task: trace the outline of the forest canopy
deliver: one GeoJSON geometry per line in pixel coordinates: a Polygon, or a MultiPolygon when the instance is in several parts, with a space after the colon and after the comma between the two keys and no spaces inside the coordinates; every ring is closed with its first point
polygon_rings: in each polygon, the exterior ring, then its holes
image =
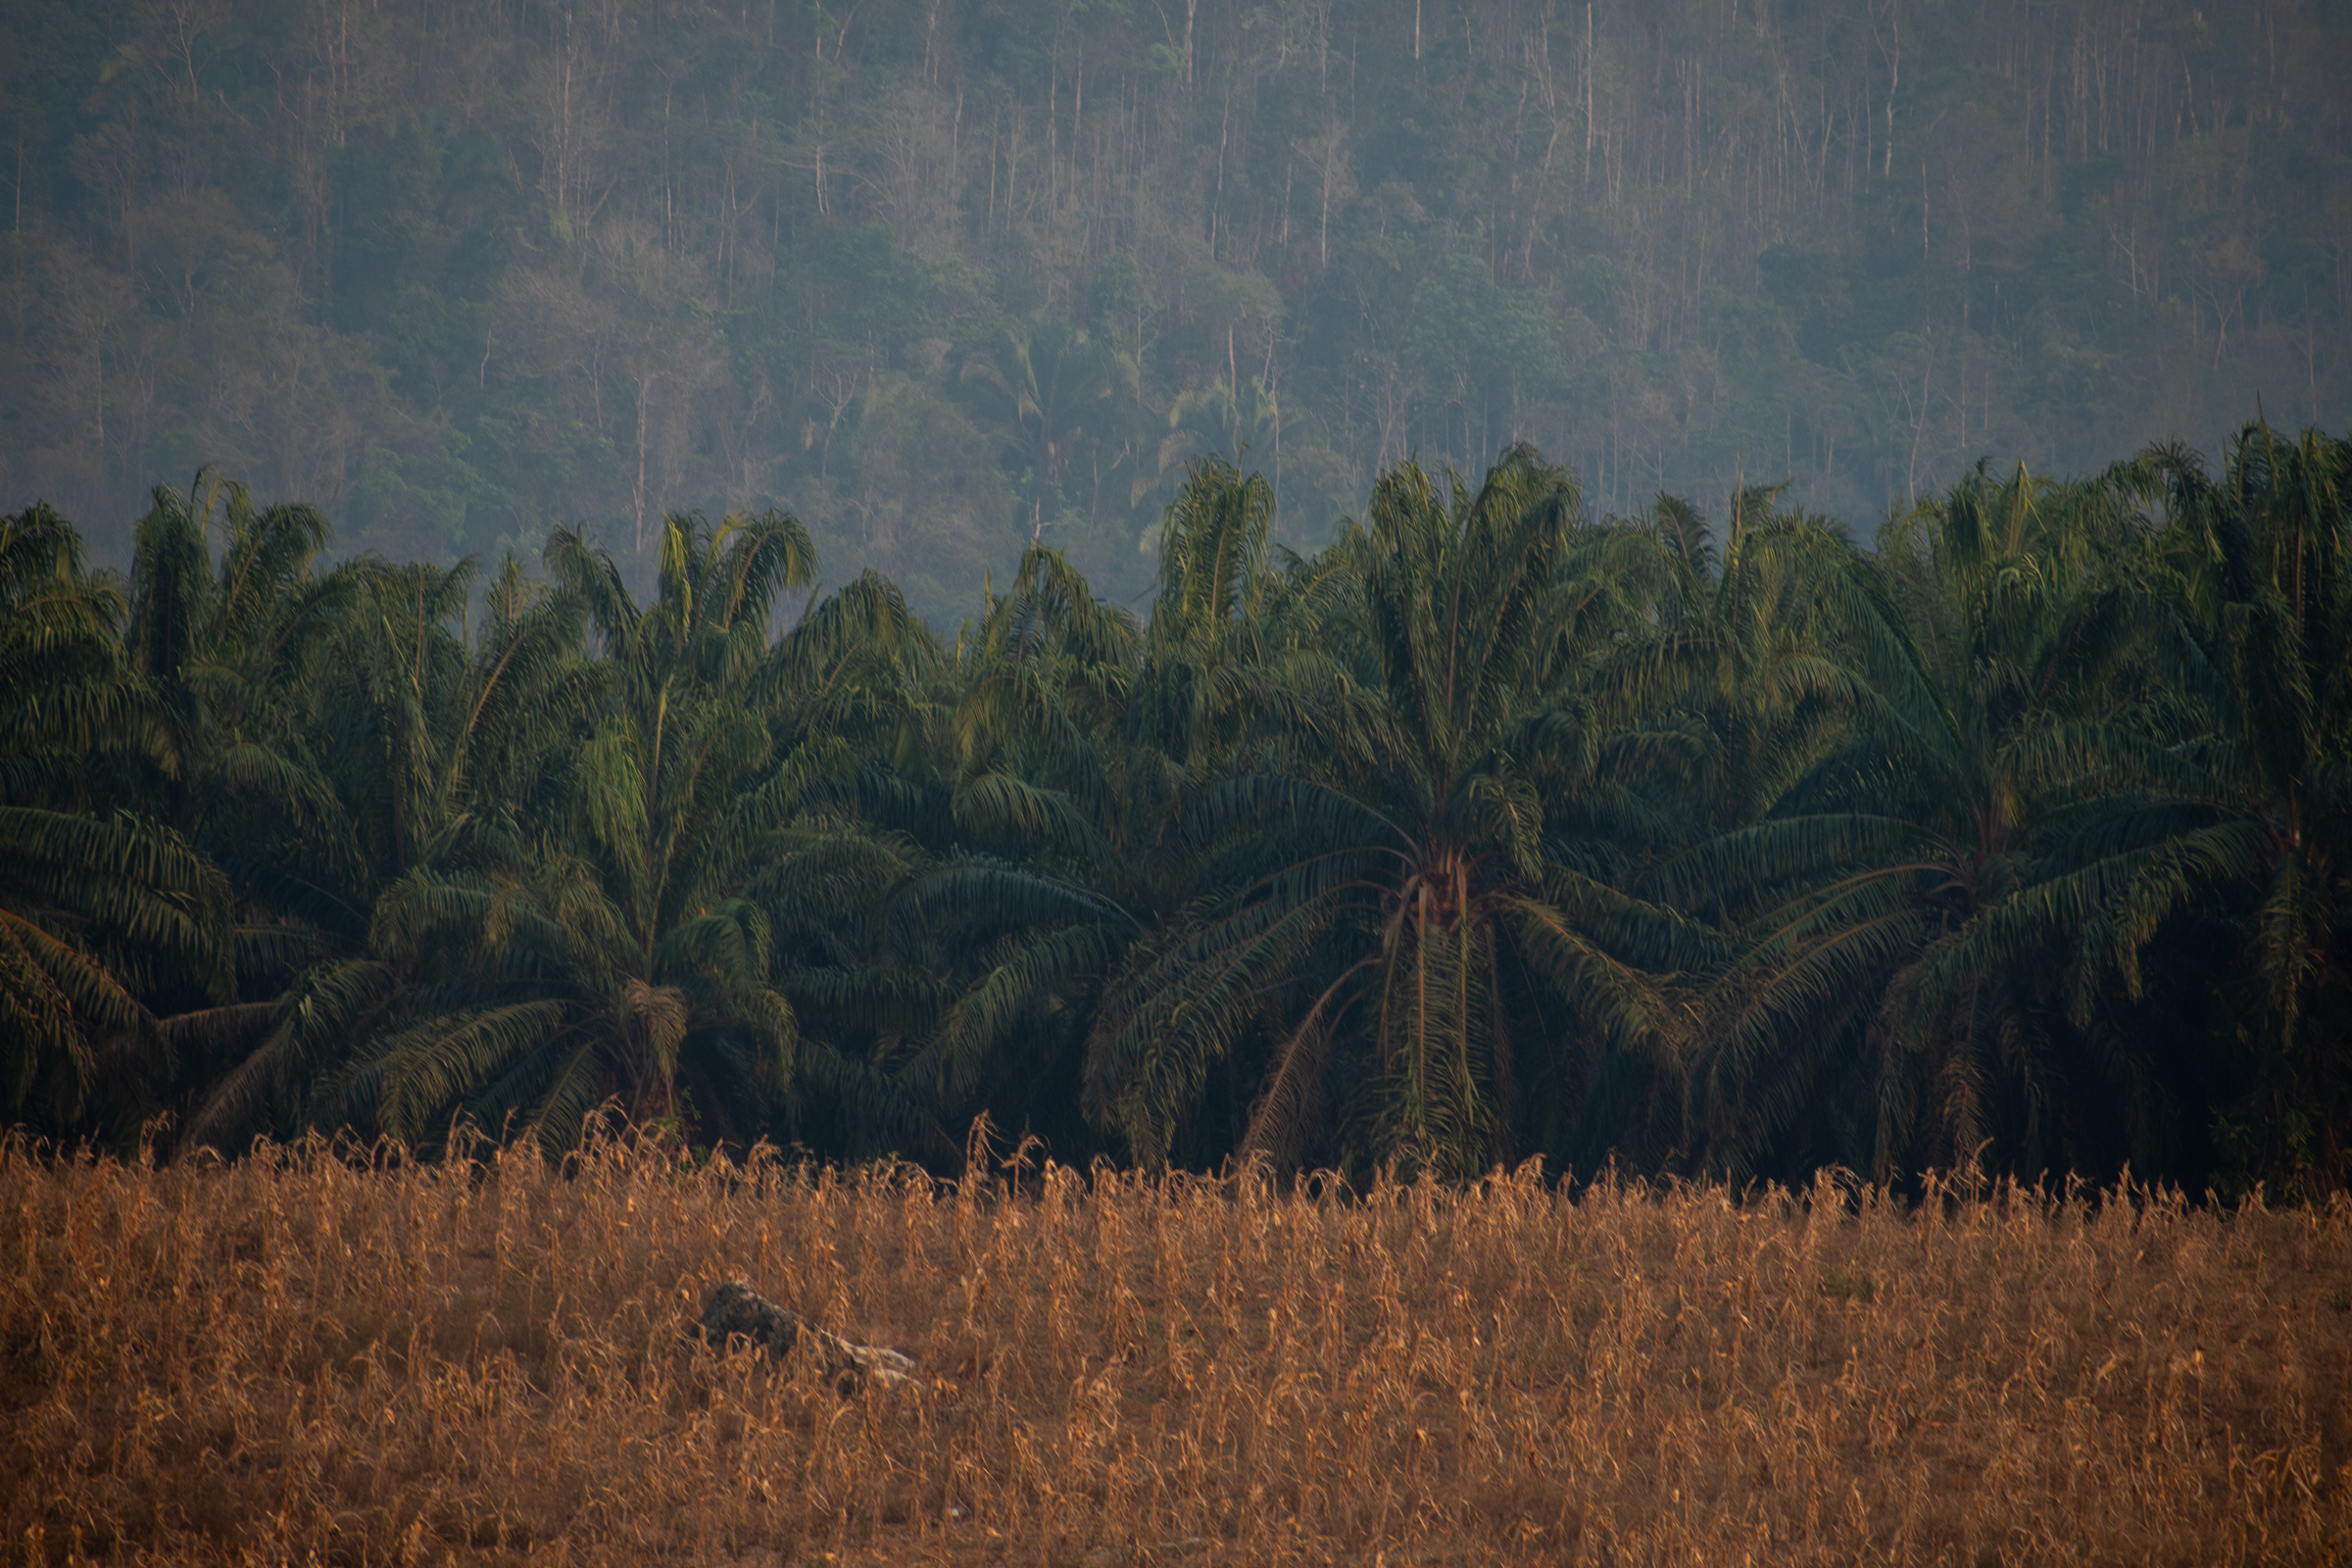
{"type": "Polygon", "coordinates": [[[127,575],[90,566],[80,532],[46,505],[0,518],[0,1069],[6,1115],[54,1137],[242,1149],[255,1136],[346,1130],[432,1149],[464,1125],[566,1150],[607,1114],[686,1142],[956,1163],[975,1116],[1045,1139],[1056,1157],[1210,1168],[1232,1159],[1466,1177],[1541,1155],[1550,1169],[1793,1179],[1831,1163],[1891,1179],[1968,1166],[2321,1193],[2352,1173],[2352,440],[2254,422],[2211,461],[2173,443],[2074,480],[1984,466],[1890,514],[1868,544],[1771,486],[1743,488],[1719,519],[1666,494],[1630,513],[1596,508],[1573,471],[1519,444],[1480,474],[1396,464],[1322,550],[1285,549],[1271,478],[1208,456],[1189,464],[1156,530],[1146,613],[1104,598],[1059,549],[1033,543],[946,640],[876,571],[825,592],[811,532],[791,514],[667,514],[649,522],[653,583],[633,588],[622,548],[557,528],[530,561],[336,559],[325,514],[219,480],[152,493],[127,575]]]}
{"type": "Polygon", "coordinates": [[[0,508],[46,499],[86,523],[97,559],[122,565],[148,489],[215,463],[264,494],[331,510],[343,550],[423,562],[534,551],[552,526],[600,528],[642,592],[669,512],[800,516],[839,583],[876,566],[939,626],[963,616],[971,584],[1042,540],[1121,605],[1150,590],[1159,516],[1201,451],[1267,474],[1287,546],[1311,552],[1404,460],[1477,475],[1522,440],[1575,467],[1592,504],[1631,514],[1658,492],[1711,498],[1785,479],[1797,505],[1866,526],[1994,456],[2044,472],[2094,472],[2157,434],[2213,450],[2257,404],[2283,425],[2352,425],[2347,116],[2352,25],[2341,6],[1793,0],[854,0],[708,4],[663,0],[20,0],[0,13],[0,508]]]}

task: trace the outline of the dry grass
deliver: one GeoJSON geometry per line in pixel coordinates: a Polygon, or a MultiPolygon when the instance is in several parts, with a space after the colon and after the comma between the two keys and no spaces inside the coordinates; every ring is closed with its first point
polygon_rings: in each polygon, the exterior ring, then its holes
{"type": "Polygon", "coordinates": [[[691,1169],[657,1152],[608,1147],[562,1174],[519,1152],[466,1169],[282,1153],[225,1166],[43,1163],[0,1148],[0,1545],[32,1561],[1151,1563],[2339,1562],[2352,1558],[2352,1210],[2220,1213],[2154,1197],[1940,1199],[1917,1210],[1830,1184],[1737,1204],[1721,1190],[1596,1188],[1573,1202],[1531,1178],[1458,1194],[1417,1185],[1353,1198],[1047,1168],[1014,1197],[999,1182],[937,1186],[915,1173],[691,1169]],[[813,1373],[694,1351],[680,1338],[709,1286],[734,1274],[832,1328],[916,1355],[926,1392],[841,1398],[813,1373]]]}

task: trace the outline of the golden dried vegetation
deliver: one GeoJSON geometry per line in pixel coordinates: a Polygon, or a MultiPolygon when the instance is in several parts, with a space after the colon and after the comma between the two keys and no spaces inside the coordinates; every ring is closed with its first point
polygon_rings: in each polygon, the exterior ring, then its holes
{"type": "Polygon", "coordinates": [[[1936,1193],[1918,1206],[1826,1179],[1801,1194],[1598,1185],[1571,1199],[1528,1173],[1455,1192],[1424,1183],[1351,1195],[1053,1167],[939,1185],[915,1171],[697,1166],[651,1146],[602,1145],[558,1170],[525,1149],[440,1165],[315,1148],[163,1167],[36,1158],[21,1144],[0,1149],[0,1478],[6,1547],[31,1562],[612,1563],[1346,1563],[2334,1562],[2352,1548],[2352,1208],[2221,1211],[2154,1194],[1936,1193]],[[916,1356],[921,1388],[843,1397],[813,1368],[699,1351],[682,1335],[711,1285],[734,1276],[835,1330],[916,1356]]]}

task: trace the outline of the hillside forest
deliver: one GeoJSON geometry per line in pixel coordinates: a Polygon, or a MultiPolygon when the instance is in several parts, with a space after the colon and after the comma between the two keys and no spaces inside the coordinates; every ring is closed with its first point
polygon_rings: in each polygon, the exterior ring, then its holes
{"type": "Polygon", "coordinates": [[[324,514],[218,480],[152,492],[127,573],[92,566],[82,535],[46,505],[0,517],[0,1088],[8,1116],[45,1136],[173,1150],[338,1129],[435,1149],[463,1126],[571,1150],[593,1119],[617,1115],[694,1148],[768,1143],[847,1161],[894,1153],[956,1170],[979,1115],[1073,1163],[1213,1168],[1230,1159],[1464,1178],[1540,1155],[1548,1170],[1796,1180],[1828,1164],[1900,1181],[1938,1167],[2175,1182],[2192,1191],[2339,1192],[2352,1165],[2352,440],[2252,422],[2212,459],[2173,442],[2073,480],[1985,465],[1893,512],[1866,543],[1771,486],[1743,488],[1716,519],[1668,495],[1617,512],[1524,444],[1477,474],[1397,463],[1321,550],[1284,548],[1271,478],[1207,456],[1188,463],[1152,540],[1153,587],[1142,613],[1103,596],[1054,544],[1033,543],[943,637],[879,571],[825,589],[810,529],[780,511],[649,520],[650,587],[631,586],[629,545],[557,528],[530,559],[336,557],[324,514]]]}
{"type": "Polygon", "coordinates": [[[1151,593],[1159,517],[1201,452],[1268,476],[1285,545],[1308,555],[1402,462],[1477,476],[1517,441],[1574,467],[1592,506],[1632,515],[1663,490],[1710,507],[1756,482],[1863,529],[1995,457],[2040,473],[2094,472],[2157,436],[2214,450],[2256,410],[2283,427],[2352,425],[2347,125],[2352,20],[2327,1],[2032,0],[17,0],[0,13],[0,509],[47,500],[87,526],[94,561],[122,567],[150,487],[214,465],[267,496],[327,509],[344,551],[411,562],[533,555],[551,528],[592,528],[644,594],[671,512],[797,515],[841,584],[875,566],[940,628],[967,615],[975,583],[1042,541],[1123,607],[1151,593]]]}

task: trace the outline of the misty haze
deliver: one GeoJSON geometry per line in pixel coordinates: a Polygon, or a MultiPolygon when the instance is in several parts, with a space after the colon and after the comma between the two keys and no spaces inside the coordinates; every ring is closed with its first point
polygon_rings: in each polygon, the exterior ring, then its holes
{"type": "Polygon", "coordinates": [[[1476,474],[1514,440],[1574,467],[1594,510],[1632,512],[1666,490],[1719,520],[1736,482],[1789,482],[1790,501],[1862,527],[1986,456],[2041,473],[2089,472],[2162,438],[2211,450],[2258,405],[2284,426],[2345,424],[2350,27],[2328,5],[1621,4],[1169,0],[1071,5],[854,0],[841,4],[74,3],[21,0],[0,21],[0,167],[12,180],[0,347],[0,507],[50,500],[120,564],[148,490],[210,465],[265,497],[324,507],[340,551],[431,558],[538,549],[551,525],[586,525],[633,557],[664,511],[789,511],[808,523],[832,582],[876,565],[942,625],[976,612],[979,577],[1042,539],[1123,603],[1151,580],[1150,539],[1189,456],[1244,453],[1276,486],[1285,542],[1310,549],[1402,458],[1476,474]]]}

